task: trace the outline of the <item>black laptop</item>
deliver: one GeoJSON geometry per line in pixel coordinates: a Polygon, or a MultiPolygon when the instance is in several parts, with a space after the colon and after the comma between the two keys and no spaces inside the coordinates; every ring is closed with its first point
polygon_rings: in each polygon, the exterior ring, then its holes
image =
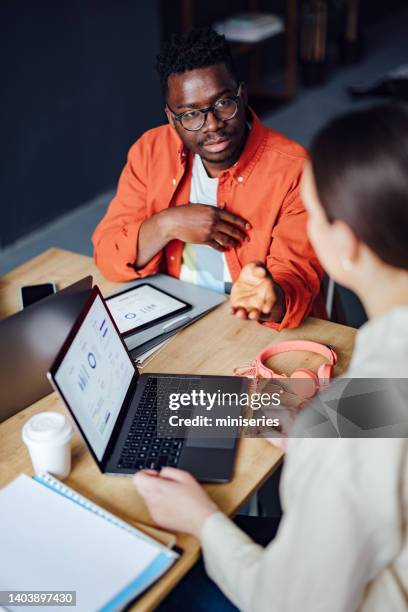
{"type": "Polygon", "coordinates": [[[92,276],[87,276],[79,281],[37,302],[0,322],[0,423],[8,418],[52,392],[47,373],[63,343],[82,310],[92,292],[92,276]]]}
{"type": "MultiPolygon", "coordinates": [[[[197,430],[192,427],[179,434],[179,428],[169,428],[169,409],[169,397],[180,397],[181,393],[203,392],[213,394],[239,394],[247,391],[247,379],[228,376],[218,376],[159,374],[140,374],[125,345],[98,287],[94,287],[93,291],[50,370],[48,377],[68,408],[99,468],[103,473],[129,475],[146,468],[159,470],[168,465],[188,470],[200,480],[210,482],[224,482],[231,479],[240,427],[228,427],[228,435],[219,436],[217,431],[209,436],[197,434],[197,430]]],[[[228,416],[233,419],[241,414],[242,408],[237,404],[228,406],[228,416]]],[[[182,414],[194,418],[197,408],[183,406],[182,414]]],[[[216,403],[211,410],[212,416],[218,412],[216,403]]]]}

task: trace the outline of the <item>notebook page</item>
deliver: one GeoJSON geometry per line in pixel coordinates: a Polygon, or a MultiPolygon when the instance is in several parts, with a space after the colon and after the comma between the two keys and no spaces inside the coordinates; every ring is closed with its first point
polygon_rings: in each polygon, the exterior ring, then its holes
{"type": "Polygon", "coordinates": [[[104,519],[109,521],[141,539],[147,540],[151,543],[159,544],[142,532],[101,507],[91,501],[52,476],[47,473],[44,472],[34,475],[34,480],[38,481],[44,485],[49,487],[55,492],[80,505],[85,509],[100,515],[104,519]]]}
{"type": "MultiPolygon", "coordinates": [[[[76,612],[91,612],[101,608],[132,583],[155,562],[156,569],[160,575],[175,560],[169,556],[167,560],[163,551],[155,545],[139,538],[73,503],[25,475],[22,475],[0,492],[0,590],[51,590],[76,591],[76,612]]],[[[21,606],[14,608],[18,612],[24,610],[21,606]]],[[[29,610],[41,609],[30,605],[29,610]]]]}

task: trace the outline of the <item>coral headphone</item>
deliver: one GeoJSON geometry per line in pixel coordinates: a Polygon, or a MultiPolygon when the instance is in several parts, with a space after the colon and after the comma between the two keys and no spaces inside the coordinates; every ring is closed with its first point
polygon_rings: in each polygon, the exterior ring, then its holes
{"type": "Polygon", "coordinates": [[[288,341],[274,344],[262,350],[256,360],[249,365],[234,369],[234,375],[252,378],[297,379],[307,379],[312,381],[314,385],[308,385],[308,389],[304,388],[302,394],[305,398],[311,398],[322,388],[327,387],[330,383],[334,368],[337,362],[337,355],[330,345],[323,345],[319,343],[311,341],[288,341]],[[267,359],[275,355],[290,351],[309,351],[321,355],[327,359],[329,363],[322,364],[319,368],[317,374],[310,370],[305,368],[296,369],[290,376],[283,374],[278,374],[264,364],[267,359]]]}

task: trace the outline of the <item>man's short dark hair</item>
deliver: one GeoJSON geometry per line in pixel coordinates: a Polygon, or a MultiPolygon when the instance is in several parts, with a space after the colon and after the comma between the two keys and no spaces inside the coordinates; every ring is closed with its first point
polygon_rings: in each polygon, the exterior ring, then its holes
{"type": "Polygon", "coordinates": [[[230,48],[224,36],[219,34],[210,28],[195,29],[190,32],[172,36],[171,40],[157,57],[157,61],[156,68],[160,77],[163,93],[166,97],[168,85],[168,78],[174,74],[181,74],[187,71],[206,67],[218,64],[225,64],[235,80],[237,79],[230,48]]]}

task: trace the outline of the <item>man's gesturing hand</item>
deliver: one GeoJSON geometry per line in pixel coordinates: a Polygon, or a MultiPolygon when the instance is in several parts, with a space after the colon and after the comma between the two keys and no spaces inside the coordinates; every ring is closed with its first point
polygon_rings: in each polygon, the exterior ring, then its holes
{"type": "Polygon", "coordinates": [[[165,467],[159,472],[148,470],[140,471],[134,475],[134,485],[144,500],[154,521],[161,527],[174,531],[189,533],[199,538],[201,530],[207,518],[219,509],[191,474],[185,471],[170,467],[165,467]]]}
{"type": "Polygon", "coordinates": [[[166,232],[169,240],[178,239],[187,243],[204,244],[222,252],[226,250],[240,246],[245,240],[249,240],[247,232],[252,227],[245,219],[216,207],[202,204],[189,204],[181,206],[173,207],[163,211],[166,232]]]}
{"type": "Polygon", "coordinates": [[[242,319],[260,320],[267,321],[279,321],[283,318],[285,311],[285,301],[283,291],[278,285],[274,284],[271,274],[261,262],[251,262],[243,267],[239,277],[232,287],[231,296],[231,313],[242,319]]]}

